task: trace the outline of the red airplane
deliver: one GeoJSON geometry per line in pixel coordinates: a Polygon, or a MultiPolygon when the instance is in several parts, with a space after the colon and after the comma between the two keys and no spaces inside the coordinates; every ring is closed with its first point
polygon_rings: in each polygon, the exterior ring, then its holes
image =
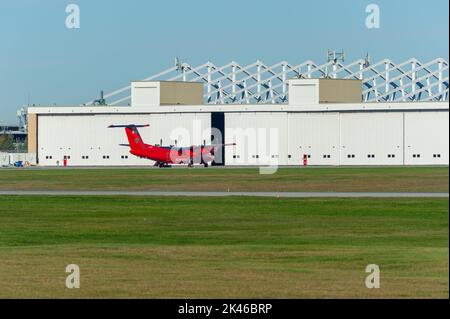
{"type": "Polygon", "coordinates": [[[170,164],[188,164],[189,168],[196,164],[202,164],[206,167],[208,167],[208,162],[214,161],[215,154],[220,147],[225,146],[235,145],[235,143],[231,144],[219,144],[198,146],[180,147],[151,145],[144,143],[139,133],[138,128],[149,127],[149,124],[143,125],[138,125],[131,124],[127,125],[111,125],[107,128],[125,128],[125,129],[129,144],[119,144],[122,146],[130,146],[130,153],[136,156],[149,159],[155,161],[155,166],[164,167],[169,167],[170,164]]]}

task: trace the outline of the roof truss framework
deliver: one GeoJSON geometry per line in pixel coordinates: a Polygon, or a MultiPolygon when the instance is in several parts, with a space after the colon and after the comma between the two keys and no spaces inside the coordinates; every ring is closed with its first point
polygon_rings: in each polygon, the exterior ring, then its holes
{"type": "MultiPolygon", "coordinates": [[[[295,65],[282,61],[269,66],[259,60],[251,64],[241,65],[234,61],[222,66],[218,66],[210,62],[194,67],[186,63],[168,69],[144,79],[145,80],[198,81],[205,83],[204,96],[205,103],[210,104],[282,104],[288,102],[288,78],[324,78],[361,79],[363,83],[363,100],[367,102],[422,101],[448,101],[449,87],[448,61],[440,58],[425,63],[413,58],[397,65],[392,60],[386,59],[374,64],[368,64],[366,60],[361,59],[348,64],[333,61],[319,65],[312,61],[308,61],[295,65]]],[[[130,85],[104,95],[111,105],[117,105],[129,103],[130,99],[130,85]]]]}

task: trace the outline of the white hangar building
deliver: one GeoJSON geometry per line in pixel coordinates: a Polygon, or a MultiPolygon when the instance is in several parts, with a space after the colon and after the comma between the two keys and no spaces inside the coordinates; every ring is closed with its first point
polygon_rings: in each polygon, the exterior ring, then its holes
{"type": "MultiPolygon", "coordinates": [[[[275,74],[263,80],[261,75],[265,69],[260,67],[255,76],[245,68],[235,66],[231,75],[225,74],[224,68],[211,67],[203,74],[191,67],[182,64],[181,81],[137,81],[131,83],[131,103],[121,106],[117,103],[106,105],[34,107],[28,108],[28,152],[36,155],[37,164],[43,166],[62,166],[64,162],[69,166],[151,166],[154,162],[131,155],[128,148],[118,144],[128,144],[124,129],[107,129],[110,124],[150,124],[149,128],[141,128],[140,133],[147,144],[183,146],[217,143],[237,143],[225,148],[216,164],[235,165],[381,165],[449,165],[449,129],[448,78],[443,78],[441,73],[448,70],[448,63],[438,59],[440,69],[429,75],[438,78],[436,93],[431,94],[433,90],[417,84],[421,80],[418,69],[426,64],[415,63],[414,93],[398,85],[390,86],[395,81],[393,77],[386,83],[387,72],[383,75],[386,82],[373,84],[361,76],[341,78],[335,76],[343,66],[330,62],[334,72],[322,78],[313,78],[315,66],[308,66],[309,73],[289,80],[285,77],[294,69],[285,65],[283,75],[275,74]],[[211,77],[220,70],[222,79],[232,79],[231,84],[221,84],[211,77]],[[236,77],[242,70],[247,70],[246,79],[236,77]],[[422,93],[427,95],[429,99],[417,99],[422,93]],[[247,84],[246,80],[253,80],[255,84],[247,84]],[[198,77],[188,78],[190,73],[198,77]],[[273,84],[278,79],[281,84],[273,84]],[[388,98],[378,99],[381,95],[388,98]]],[[[364,68],[360,65],[359,71],[363,74],[364,68]]]]}

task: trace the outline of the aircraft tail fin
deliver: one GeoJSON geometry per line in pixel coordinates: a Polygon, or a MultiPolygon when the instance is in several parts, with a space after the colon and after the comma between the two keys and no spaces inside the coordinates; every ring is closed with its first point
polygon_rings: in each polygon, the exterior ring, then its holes
{"type": "Polygon", "coordinates": [[[138,130],[138,128],[147,127],[151,126],[149,124],[143,125],[127,124],[129,125],[111,125],[107,127],[110,128],[125,128],[126,133],[129,144],[119,144],[122,146],[128,146],[132,149],[130,150],[135,150],[143,148],[145,144],[138,130]]]}

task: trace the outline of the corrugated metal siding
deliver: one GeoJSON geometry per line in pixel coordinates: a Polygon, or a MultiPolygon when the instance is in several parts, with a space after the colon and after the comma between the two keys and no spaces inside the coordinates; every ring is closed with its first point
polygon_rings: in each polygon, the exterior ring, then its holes
{"type": "Polygon", "coordinates": [[[307,155],[307,165],[339,165],[339,113],[289,113],[288,117],[289,141],[288,158],[289,165],[303,165],[303,156],[307,155]]]}
{"type": "Polygon", "coordinates": [[[448,165],[449,161],[449,116],[448,112],[413,112],[409,113],[405,113],[405,165],[416,165],[433,164],[448,165]]]}
{"type": "MultiPolygon", "coordinates": [[[[225,148],[226,165],[303,165],[303,155],[308,155],[308,165],[448,165],[449,159],[448,133],[449,129],[448,111],[408,112],[241,112],[225,113],[225,142],[238,144],[225,148]]],[[[152,161],[137,158],[129,154],[129,149],[118,145],[128,143],[123,129],[106,129],[109,124],[151,124],[149,128],[139,129],[145,143],[184,146],[210,143],[211,125],[211,113],[156,113],[148,114],[45,115],[41,113],[38,118],[38,153],[40,165],[63,165],[64,156],[70,156],[69,165],[152,165],[152,161]]]]}
{"type": "Polygon", "coordinates": [[[39,116],[38,143],[39,164],[49,166],[63,165],[64,156],[70,156],[67,163],[74,166],[107,165],[150,165],[154,163],[146,159],[141,159],[129,154],[129,148],[118,144],[128,144],[124,129],[108,129],[107,126],[111,124],[150,124],[149,128],[140,129],[141,136],[146,143],[155,144],[173,145],[186,146],[193,144],[198,145],[203,144],[203,142],[210,143],[210,113],[196,114],[189,114],[171,113],[173,114],[119,115],[85,115],[39,116]]]}
{"type": "Polygon", "coordinates": [[[403,113],[390,113],[386,112],[374,113],[369,112],[367,113],[341,113],[340,118],[341,159],[339,164],[343,165],[403,165],[403,113]]]}
{"type": "Polygon", "coordinates": [[[236,143],[236,146],[226,148],[226,165],[287,165],[287,145],[288,141],[287,128],[287,113],[279,112],[255,113],[225,113],[226,143],[236,143]]]}

